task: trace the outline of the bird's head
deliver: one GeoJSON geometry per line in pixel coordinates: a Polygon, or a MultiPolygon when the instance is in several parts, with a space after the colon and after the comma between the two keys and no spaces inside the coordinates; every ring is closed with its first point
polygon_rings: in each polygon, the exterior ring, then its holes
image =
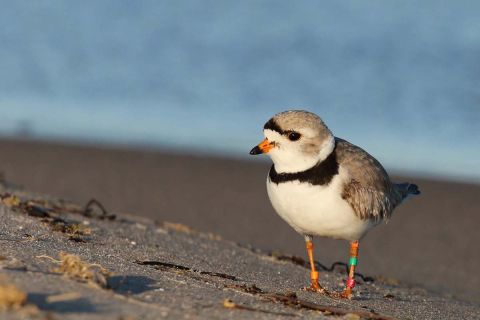
{"type": "Polygon", "coordinates": [[[307,111],[292,110],[279,113],[266,122],[264,126],[264,130],[265,139],[250,151],[250,155],[262,154],[266,154],[270,156],[275,166],[275,170],[279,173],[290,173],[303,171],[308,169],[327,158],[329,154],[333,151],[335,144],[334,136],[318,115],[307,111]]]}

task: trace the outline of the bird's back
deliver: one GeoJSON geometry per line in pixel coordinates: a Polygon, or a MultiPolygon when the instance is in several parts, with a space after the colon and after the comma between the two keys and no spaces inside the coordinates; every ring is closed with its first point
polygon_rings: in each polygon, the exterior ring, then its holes
{"type": "Polygon", "coordinates": [[[356,214],[362,219],[369,219],[377,221],[390,218],[394,208],[398,205],[410,194],[419,194],[418,189],[415,185],[407,183],[401,184],[396,184],[391,181],[386,171],[383,167],[376,159],[361,148],[343,139],[336,138],[336,143],[335,150],[339,164],[348,171],[348,175],[342,196],[353,208],[356,214]]]}

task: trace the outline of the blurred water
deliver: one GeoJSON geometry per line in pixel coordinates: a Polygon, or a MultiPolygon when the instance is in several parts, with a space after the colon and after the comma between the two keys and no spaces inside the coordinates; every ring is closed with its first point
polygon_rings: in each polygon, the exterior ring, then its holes
{"type": "Polygon", "coordinates": [[[0,133],[4,135],[20,134],[42,137],[175,147],[239,156],[244,155],[260,140],[262,124],[274,113],[291,108],[308,109],[321,115],[335,134],[362,146],[374,155],[390,169],[480,182],[480,2],[470,1],[311,1],[292,2],[288,1],[114,1],[70,1],[0,2],[0,133]]]}

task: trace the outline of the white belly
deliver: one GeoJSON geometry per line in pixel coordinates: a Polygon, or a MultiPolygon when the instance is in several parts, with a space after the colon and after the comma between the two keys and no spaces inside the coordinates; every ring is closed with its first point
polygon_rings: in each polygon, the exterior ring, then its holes
{"type": "Polygon", "coordinates": [[[296,181],[286,182],[277,184],[270,182],[267,178],[267,190],[271,203],[278,214],[290,225],[298,232],[305,235],[320,236],[349,240],[359,240],[374,224],[367,220],[362,220],[357,217],[351,207],[345,200],[341,198],[341,189],[342,185],[341,174],[334,177],[330,183],[326,186],[313,185],[296,181]]]}

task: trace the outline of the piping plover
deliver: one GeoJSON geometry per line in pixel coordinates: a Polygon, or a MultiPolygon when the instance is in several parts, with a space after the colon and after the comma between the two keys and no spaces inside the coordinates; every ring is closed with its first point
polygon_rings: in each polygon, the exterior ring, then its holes
{"type": "Polygon", "coordinates": [[[359,240],[373,227],[390,218],[395,207],[410,195],[420,194],[417,185],[408,183],[397,184],[392,182],[381,164],[373,157],[361,148],[334,136],[321,118],[311,112],[292,110],[277,114],[264,125],[265,139],[250,151],[251,155],[268,154],[273,162],[267,178],[267,192],[274,209],[287,223],[304,236],[311,269],[311,289],[320,292],[327,292],[318,284],[318,275],[314,263],[312,237],[320,236],[347,240],[351,242],[348,279],[341,297],[350,298],[355,285],[354,274],[357,263],[359,240]]]}

